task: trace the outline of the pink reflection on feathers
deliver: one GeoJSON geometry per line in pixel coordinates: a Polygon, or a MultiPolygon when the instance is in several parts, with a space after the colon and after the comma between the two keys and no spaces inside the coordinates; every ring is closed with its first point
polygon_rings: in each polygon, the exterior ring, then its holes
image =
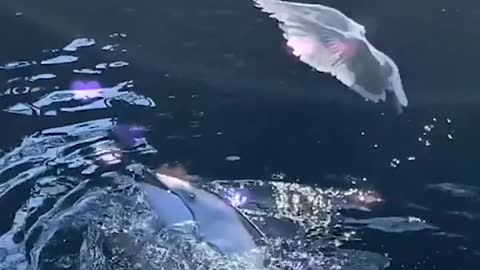
{"type": "Polygon", "coordinates": [[[298,57],[302,56],[309,57],[316,53],[316,46],[315,42],[312,38],[308,37],[292,37],[287,41],[287,45],[293,49],[292,54],[293,54],[298,57]]]}
{"type": "MultiPolygon", "coordinates": [[[[287,44],[291,49],[291,53],[297,57],[301,57],[310,58],[316,55],[319,55],[319,50],[325,46],[321,44],[313,38],[307,36],[299,37],[295,37],[295,36],[288,39],[287,44]]],[[[353,41],[342,42],[338,40],[332,40],[330,45],[326,48],[335,54],[346,60],[350,59],[355,56],[358,46],[356,42],[352,40],[353,41]]]]}

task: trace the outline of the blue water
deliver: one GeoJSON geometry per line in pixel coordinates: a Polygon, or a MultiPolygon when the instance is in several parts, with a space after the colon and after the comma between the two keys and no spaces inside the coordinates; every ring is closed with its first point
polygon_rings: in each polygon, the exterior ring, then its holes
{"type": "Polygon", "coordinates": [[[399,67],[410,104],[402,115],[398,115],[389,104],[367,102],[329,76],[313,71],[290,54],[276,22],[255,8],[251,1],[223,0],[158,2],[154,1],[20,1],[0,2],[0,84],[0,118],[3,129],[0,145],[0,269],[79,269],[130,269],[127,263],[150,262],[153,270],[159,267],[181,268],[182,259],[196,261],[161,239],[139,237],[154,253],[140,252],[109,234],[122,230],[135,233],[141,223],[150,216],[140,199],[128,166],[159,167],[163,163],[177,164],[190,173],[204,179],[204,187],[225,196],[231,191],[246,192],[247,202],[239,207],[269,235],[268,251],[272,259],[271,269],[381,269],[389,261],[389,269],[475,270],[480,259],[480,186],[477,181],[479,102],[477,77],[480,34],[475,26],[480,22],[480,3],[464,1],[316,1],[339,9],[366,26],[370,41],[393,58],[399,67]],[[112,256],[115,244],[125,249],[124,255],[112,256]]]}

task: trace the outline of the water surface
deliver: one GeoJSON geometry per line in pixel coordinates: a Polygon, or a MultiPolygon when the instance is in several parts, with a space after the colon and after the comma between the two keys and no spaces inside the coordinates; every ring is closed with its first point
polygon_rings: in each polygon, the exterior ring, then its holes
{"type": "MultiPolygon", "coordinates": [[[[189,258],[171,243],[153,232],[147,221],[151,213],[142,202],[130,169],[134,166],[156,167],[164,163],[180,163],[189,173],[202,176],[204,187],[229,198],[242,195],[240,208],[268,234],[269,242],[264,251],[272,257],[269,268],[290,269],[381,269],[389,263],[389,269],[474,269],[480,258],[478,226],[480,221],[479,192],[476,169],[479,159],[476,149],[480,132],[475,126],[479,119],[476,73],[479,33],[473,25],[478,25],[480,5],[473,1],[460,3],[449,0],[420,3],[416,1],[319,1],[339,9],[366,26],[369,39],[394,59],[400,68],[410,105],[400,117],[386,104],[367,103],[330,77],[311,70],[290,54],[275,23],[254,7],[252,1],[178,1],[166,3],[151,1],[87,1],[75,2],[22,0],[0,4],[1,35],[9,38],[0,44],[0,116],[3,126],[0,167],[0,269],[25,269],[28,264],[37,269],[127,269],[140,261],[145,269],[158,269],[159,265],[182,269],[201,260],[208,266],[222,261],[221,256],[186,239],[182,239],[199,257],[189,258]],[[140,242],[145,252],[135,253],[132,237],[140,242]]],[[[221,266],[227,269],[242,269],[241,261],[233,265],[221,266]]]]}

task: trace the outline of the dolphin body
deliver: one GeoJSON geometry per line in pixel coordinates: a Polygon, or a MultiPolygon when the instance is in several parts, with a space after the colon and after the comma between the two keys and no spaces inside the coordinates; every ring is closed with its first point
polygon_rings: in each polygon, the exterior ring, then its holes
{"type": "Polygon", "coordinates": [[[242,256],[247,254],[251,256],[245,256],[246,261],[258,269],[264,268],[265,258],[260,252],[255,252],[258,244],[262,243],[264,235],[257,226],[253,223],[234,206],[223,200],[220,196],[197,187],[191,183],[175,177],[155,172],[145,168],[143,175],[140,179],[139,184],[147,202],[165,228],[172,228],[177,225],[192,222],[196,225],[195,234],[199,240],[206,243],[221,253],[228,256],[242,256]]]}

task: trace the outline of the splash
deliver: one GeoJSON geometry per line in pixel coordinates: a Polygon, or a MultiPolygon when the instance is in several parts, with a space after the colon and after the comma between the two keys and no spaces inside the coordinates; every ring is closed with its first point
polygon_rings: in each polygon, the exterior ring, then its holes
{"type": "Polygon", "coordinates": [[[384,200],[379,193],[373,190],[368,190],[352,189],[346,193],[348,201],[346,208],[351,208],[366,211],[370,211],[384,201],[384,200]]]}
{"type": "Polygon", "coordinates": [[[227,191],[225,195],[226,199],[228,200],[230,204],[236,207],[239,207],[243,205],[247,202],[247,196],[245,196],[241,191],[231,189],[227,191]]]}
{"type": "Polygon", "coordinates": [[[103,167],[104,166],[119,164],[122,162],[122,153],[121,149],[117,148],[114,144],[110,143],[103,143],[101,144],[93,145],[93,152],[97,162],[103,167]]]}

